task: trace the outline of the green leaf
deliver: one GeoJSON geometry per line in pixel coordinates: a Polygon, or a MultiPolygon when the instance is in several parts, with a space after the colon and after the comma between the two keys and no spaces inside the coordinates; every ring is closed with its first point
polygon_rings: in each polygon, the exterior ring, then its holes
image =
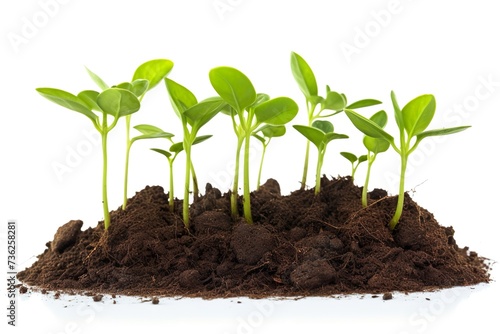
{"type": "Polygon", "coordinates": [[[52,102],[71,110],[81,113],[88,117],[95,125],[98,120],[98,116],[92,112],[90,108],[87,106],[87,102],[72,94],[68,92],[59,89],[49,88],[37,88],[38,93],[52,102]]]}
{"type": "Polygon", "coordinates": [[[208,122],[227,105],[225,101],[220,98],[209,98],[211,99],[204,100],[185,110],[184,114],[186,117],[189,124],[193,127],[199,129],[208,122]]]}
{"type": "Polygon", "coordinates": [[[120,117],[132,114],[140,109],[140,102],[134,94],[128,90],[123,89],[119,88],[110,88],[103,91],[97,98],[97,103],[103,112],[109,114],[113,115],[115,117],[120,117]]]}
{"type": "Polygon", "coordinates": [[[339,134],[331,132],[325,134],[325,138],[324,140],[325,144],[326,144],[333,140],[340,139],[345,139],[349,138],[347,135],[343,134],[339,134]]]}
{"type": "Polygon", "coordinates": [[[197,104],[197,99],[193,93],[183,86],[170,79],[165,78],[165,83],[170,97],[171,103],[178,117],[182,120],[184,116],[183,115],[185,111],[196,104],[197,104]]]}
{"type": "Polygon", "coordinates": [[[142,96],[148,89],[149,91],[149,81],[145,79],[137,79],[132,82],[132,93],[138,97],[142,96]]]}
{"type": "Polygon", "coordinates": [[[255,115],[258,123],[264,123],[274,125],[281,125],[285,124],[289,122],[297,115],[299,108],[297,104],[291,99],[286,97],[279,97],[262,103],[255,107],[255,115]]]}
{"type": "Polygon", "coordinates": [[[144,79],[148,81],[149,85],[147,88],[148,91],[155,87],[172,69],[174,65],[172,61],[165,59],[154,59],[156,60],[151,60],[144,63],[139,66],[134,73],[132,81],[135,81],[139,79],[144,79]]]}
{"type": "Polygon", "coordinates": [[[165,156],[168,160],[172,155],[173,154],[169,152],[162,149],[154,148],[151,149],[151,150],[161,154],[165,156]]]}
{"type": "Polygon", "coordinates": [[[314,74],[312,70],[305,60],[301,56],[294,52],[291,52],[291,67],[292,73],[302,92],[307,98],[318,95],[318,91],[316,79],[314,74]]]}
{"type": "Polygon", "coordinates": [[[253,134],[252,132],[252,136],[258,140],[264,145],[266,145],[266,139],[263,137],[259,135],[254,132],[253,134]]]}
{"type": "Polygon", "coordinates": [[[325,138],[325,134],[322,130],[312,127],[301,125],[293,125],[293,127],[310,141],[319,149],[321,145],[322,145],[325,138]]]}
{"type": "Polygon", "coordinates": [[[395,119],[398,127],[402,132],[404,129],[404,123],[402,113],[400,108],[397,102],[396,96],[394,92],[395,91],[391,91],[391,101],[392,101],[395,113],[395,119]]]}
{"type": "Polygon", "coordinates": [[[254,108],[259,105],[263,103],[264,102],[269,101],[270,99],[269,95],[261,93],[258,93],[254,102],[249,108],[254,108]]]}
{"type": "Polygon", "coordinates": [[[326,98],[322,103],[322,109],[326,109],[331,110],[340,111],[344,109],[346,104],[344,99],[342,95],[334,91],[328,91],[326,98]]]}
{"type": "Polygon", "coordinates": [[[109,86],[96,74],[86,67],[87,72],[91,78],[97,85],[101,90],[105,90],[109,88],[109,86]]]}
{"type": "Polygon", "coordinates": [[[367,150],[376,154],[387,151],[390,147],[390,143],[386,140],[378,138],[368,137],[370,136],[365,136],[363,139],[363,143],[367,150]]]}
{"type": "Polygon", "coordinates": [[[393,142],[394,138],[386,132],[377,124],[371,120],[366,118],[350,109],[345,109],[346,114],[356,128],[366,135],[370,137],[385,139],[386,141],[393,142]]]}
{"type": "Polygon", "coordinates": [[[368,158],[367,155],[361,155],[358,159],[358,164],[363,162],[367,161],[368,158]]]}
{"type": "Polygon", "coordinates": [[[254,88],[250,80],[243,73],[236,69],[229,67],[218,67],[211,70],[209,74],[210,81],[213,87],[218,94],[239,113],[244,110],[255,102],[257,96],[254,88]]]}
{"type": "Polygon", "coordinates": [[[379,127],[383,128],[386,126],[388,119],[387,113],[383,110],[380,110],[380,111],[376,113],[370,117],[370,120],[377,124],[379,127]]]}
{"type": "Polygon", "coordinates": [[[357,109],[371,106],[380,104],[383,102],[373,99],[364,99],[353,103],[346,107],[348,109],[357,109]]]}
{"type": "Polygon", "coordinates": [[[322,104],[324,103],[324,99],[323,97],[314,95],[315,96],[311,96],[307,97],[307,101],[312,104],[315,105],[322,104]]]}
{"type": "MultiPolygon", "coordinates": [[[[184,150],[183,146],[183,142],[179,142],[172,145],[171,146],[169,150],[171,152],[178,153],[184,150]]],[[[196,137],[192,144],[193,145],[195,145],[205,141],[206,140],[212,137],[212,135],[202,135],[204,136],[200,136],[196,137]]]]}
{"type": "Polygon", "coordinates": [[[261,132],[266,138],[280,137],[286,134],[286,127],[283,125],[273,125],[265,124],[253,133],[261,132]]]}
{"type": "Polygon", "coordinates": [[[408,134],[409,138],[417,135],[425,130],[433,119],[436,107],[436,102],[434,96],[429,94],[425,94],[427,95],[422,95],[410,101],[401,111],[405,128],[408,134]]]}
{"type": "Polygon", "coordinates": [[[171,133],[166,132],[155,126],[150,125],[146,124],[142,124],[140,125],[134,126],[135,129],[142,133],[142,135],[140,136],[134,137],[134,140],[146,139],[165,138],[170,138],[175,136],[171,133]]]}
{"type": "Polygon", "coordinates": [[[324,132],[325,133],[333,133],[334,131],[334,127],[332,123],[328,121],[322,120],[317,120],[312,123],[312,127],[316,128],[324,132]]]}
{"type": "Polygon", "coordinates": [[[417,141],[421,141],[423,139],[427,137],[435,136],[439,136],[452,134],[460,132],[470,127],[471,126],[461,126],[459,127],[447,128],[432,130],[427,131],[419,133],[417,136],[417,141]]]}
{"type": "Polygon", "coordinates": [[[91,90],[87,90],[80,92],[77,96],[83,101],[84,101],[89,109],[98,111],[102,112],[102,111],[97,103],[97,98],[99,94],[99,92],[91,90]]]}
{"type": "Polygon", "coordinates": [[[349,152],[340,152],[341,155],[352,163],[354,163],[358,160],[357,156],[349,152]]]}

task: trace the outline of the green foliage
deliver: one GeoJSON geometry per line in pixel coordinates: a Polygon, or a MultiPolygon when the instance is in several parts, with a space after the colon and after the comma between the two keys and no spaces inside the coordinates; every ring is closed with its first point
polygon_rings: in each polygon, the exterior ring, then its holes
{"type": "Polygon", "coordinates": [[[339,139],[345,139],[349,136],[342,134],[338,134],[334,132],[334,127],[332,123],[328,121],[322,120],[317,120],[313,122],[312,126],[296,125],[293,126],[296,130],[304,136],[317,147],[318,151],[318,158],[316,172],[316,180],[315,193],[317,196],[320,192],[321,188],[320,178],[321,180],[321,170],[327,146],[332,140],[339,139]]]}
{"type": "Polygon", "coordinates": [[[367,161],[367,155],[362,155],[358,157],[354,154],[349,152],[340,152],[341,155],[348,160],[351,164],[351,177],[354,182],[355,174],[360,164],[366,161],[367,161]]]}
{"type": "MultiPolygon", "coordinates": [[[[367,136],[386,142],[400,155],[401,159],[400,185],[399,189],[398,202],[395,213],[389,224],[390,229],[394,229],[399,221],[402,213],[404,200],[404,188],[405,174],[409,155],[415,150],[423,139],[432,136],[436,136],[447,135],[460,132],[468,128],[470,126],[464,126],[434,130],[426,130],[434,117],[436,106],[436,102],[434,96],[429,94],[419,96],[407,103],[403,109],[399,108],[394,92],[391,92],[391,98],[394,109],[394,115],[399,131],[399,146],[397,146],[394,137],[387,133],[380,124],[377,123],[377,119],[368,119],[352,110],[346,109],[345,112],[355,127],[367,136]]],[[[371,149],[380,148],[373,140],[368,140],[371,149]]]]}
{"type": "Polygon", "coordinates": [[[232,216],[236,219],[239,215],[237,206],[238,194],[239,166],[241,147],[245,144],[244,152],[243,175],[244,192],[243,196],[244,202],[244,216],[249,225],[253,222],[251,211],[249,177],[249,163],[250,139],[261,125],[267,124],[269,125],[280,126],[290,122],[296,115],[298,111],[298,106],[294,101],[286,97],[281,97],[270,99],[266,94],[257,94],[253,85],[248,77],[238,70],[230,67],[216,67],[210,71],[209,75],[210,81],[214,89],[227,104],[224,108],[224,113],[230,115],[232,120],[233,129],[237,137],[237,148],[235,162],[235,169],[233,187],[231,198],[231,208],[232,216]]]}

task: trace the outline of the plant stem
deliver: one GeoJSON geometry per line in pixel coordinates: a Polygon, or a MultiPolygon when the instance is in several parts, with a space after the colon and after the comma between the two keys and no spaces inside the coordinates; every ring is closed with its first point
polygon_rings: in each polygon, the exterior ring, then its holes
{"type": "Polygon", "coordinates": [[[310,146],[310,142],[311,141],[307,140],[306,147],[305,159],[304,162],[303,173],[302,177],[300,190],[304,190],[306,185],[308,169],[309,156],[310,146]]]}
{"type": "Polygon", "coordinates": [[[261,174],[263,166],[264,159],[267,147],[267,145],[265,144],[263,144],[263,149],[260,163],[258,175],[257,180],[257,185],[256,190],[259,190],[261,183],[261,174]]]}
{"type": "Polygon", "coordinates": [[[235,161],[235,170],[233,184],[233,188],[231,196],[231,214],[233,219],[235,220],[239,217],[238,206],[238,193],[239,171],[239,166],[241,149],[243,142],[243,137],[239,136],[238,135],[237,147],[235,161]]]}
{"type": "Polygon", "coordinates": [[[183,205],[183,219],[186,230],[189,228],[189,204],[190,186],[191,174],[190,176],[192,166],[191,163],[191,148],[189,140],[184,139],[184,148],[186,156],[185,182],[184,194],[183,205]]]}
{"type": "Polygon", "coordinates": [[[129,161],[129,157],[130,151],[132,144],[130,140],[130,129],[131,115],[127,115],[126,118],[126,153],[125,162],[124,183],[124,190],[123,199],[122,210],[125,210],[126,208],[128,197],[127,195],[128,191],[128,177],[129,161]]]}
{"type": "Polygon", "coordinates": [[[368,164],[366,177],[362,193],[362,205],[363,207],[367,207],[368,206],[367,193],[369,182],[371,170],[372,165],[375,159],[375,154],[372,158],[370,155],[370,152],[368,152],[368,164]]]}
{"type": "Polygon", "coordinates": [[[244,216],[248,224],[253,224],[252,214],[251,213],[250,190],[249,164],[250,138],[251,133],[248,130],[245,139],[244,163],[244,195],[243,193],[244,216]]]}
{"type": "Polygon", "coordinates": [[[322,147],[318,149],[318,160],[316,170],[316,178],[315,195],[317,195],[320,193],[321,187],[321,170],[325,153],[326,151],[326,147],[322,147]]]}
{"type": "Polygon", "coordinates": [[[172,214],[174,211],[174,187],[173,168],[173,164],[174,160],[173,159],[169,159],[169,169],[170,167],[169,174],[169,209],[172,214]]]}
{"type": "Polygon", "coordinates": [[[408,157],[406,152],[406,148],[402,146],[401,151],[401,162],[400,183],[399,192],[397,205],[395,213],[389,224],[389,227],[392,231],[396,227],[402,214],[404,202],[405,176],[406,169],[408,157]]]}
{"type": "Polygon", "coordinates": [[[191,161],[191,171],[193,183],[193,199],[195,203],[199,198],[199,190],[197,178],[194,167],[193,163],[191,161]]]}
{"type": "Polygon", "coordinates": [[[103,158],[102,191],[102,198],[104,218],[104,227],[106,231],[109,228],[110,224],[110,218],[108,206],[107,189],[107,137],[108,131],[106,128],[106,121],[103,121],[103,129],[101,133],[102,139],[102,150],[103,158]]]}

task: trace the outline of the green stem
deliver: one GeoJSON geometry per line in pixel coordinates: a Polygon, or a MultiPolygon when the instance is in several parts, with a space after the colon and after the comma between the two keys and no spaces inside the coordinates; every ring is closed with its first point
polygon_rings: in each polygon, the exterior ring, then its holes
{"type": "Polygon", "coordinates": [[[231,196],[231,213],[232,217],[236,220],[239,216],[238,207],[238,193],[239,171],[239,166],[241,149],[243,142],[243,137],[239,136],[238,135],[237,147],[235,161],[235,170],[233,184],[233,188],[231,196]]]}
{"type": "Polygon", "coordinates": [[[317,195],[320,193],[321,187],[321,170],[325,153],[326,151],[326,147],[324,147],[319,149],[318,150],[318,160],[316,170],[316,178],[315,195],[317,195]]]}
{"type": "MultiPolygon", "coordinates": [[[[306,185],[308,169],[309,157],[310,146],[310,142],[308,139],[306,145],[306,150],[302,177],[300,190],[304,190],[306,185]]],[[[307,103],[308,113],[308,126],[312,126],[312,124],[314,120],[314,112],[316,105],[313,105],[308,102],[305,103],[307,103]]]]}
{"type": "Polygon", "coordinates": [[[199,190],[197,178],[194,167],[193,163],[191,161],[191,171],[193,183],[193,198],[195,202],[199,199],[199,190]]]}
{"type": "Polygon", "coordinates": [[[267,145],[263,144],[263,149],[260,163],[258,175],[257,182],[257,186],[256,190],[259,190],[261,183],[261,173],[262,171],[265,154],[267,147],[267,145]]]}
{"type": "Polygon", "coordinates": [[[363,207],[367,207],[368,205],[367,195],[369,182],[371,170],[372,165],[375,159],[375,154],[372,158],[370,155],[370,152],[368,152],[368,164],[366,177],[362,193],[362,205],[363,207]]]}
{"type": "Polygon", "coordinates": [[[104,227],[106,231],[109,228],[110,224],[110,218],[108,206],[107,189],[107,137],[108,131],[106,128],[106,123],[104,120],[103,125],[103,131],[101,132],[102,138],[102,152],[103,156],[102,187],[102,198],[104,218],[104,227]]]}
{"type": "Polygon", "coordinates": [[[130,140],[130,129],[131,115],[127,115],[126,118],[126,153],[125,162],[124,183],[124,190],[123,199],[122,210],[125,210],[126,208],[128,197],[127,195],[128,191],[128,178],[129,162],[129,158],[130,150],[132,143],[130,140]]]}
{"type": "Polygon", "coordinates": [[[169,159],[169,169],[170,167],[169,174],[169,209],[172,214],[174,211],[174,187],[173,168],[173,164],[174,160],[173,159],[169,159]]]}
{"type": "Polygon", "coordinates": [[[244,216],[248,224],[253,224],[252,214],[251,213],[250,190],[249,164],[250,138],[250,131],[247,131],[245,138],[244,164],[244,195],[243,193],[244,216]]]}
{"type": "Polygon", "coordinates": [[[186,140],[184,140],[184,148],[186,156],[185,182],[184,192],[183,207],[183,219],[186,230],[189,228],[189,204],[190,186],[191,174],[190,176],[191,170],[191,150],[190,143],[186,140]]]}
{"type": "Polygon", "coordinates": [[[406,151],[404,147],[402,147],[401,156],[401,164],[400,183],[398,199],[396,210],[394,215],[390,222],[389,227],[392,231],[396,227],[402,214],[404,202],[405,179],[405,175],[408,157],[406,151]]]}

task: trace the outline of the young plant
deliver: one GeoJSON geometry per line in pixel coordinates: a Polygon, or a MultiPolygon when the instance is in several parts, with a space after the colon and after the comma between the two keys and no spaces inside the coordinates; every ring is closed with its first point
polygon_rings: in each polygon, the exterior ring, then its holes
{"type": "MultiPolygon", "coordinates": [[[[169,208],[170,212],[174,213],[174,183],[173,164],[178,154],[183,151],[183,142],[176,143],[172,143],[168,151],[162,149],[154,148],[150,149],[166,157],[168,161],[169,165],[169,208]]],[[[200,143],[213,136],[210,135],[206,135],[204,136],[199,136],[194,140],[193,145],[200,143]]],[[[197,181],[193,165],[191,165],[191,169],[193,182],[193,188],[196,189],[198,188],[197,181]]]]}
{"type": "Polygon", "coordinates": [[[265,154],[268,146],[272,138],[281,136],[285,135],[286,131],[286,127],[283,125],[274,126],[266,124],[251,134],[261,142],[263,146],[262,153],[257,180],[257,185],[256,190],[259,190],[261,182],[261,175],[265,154]]]}
{"type": "MultiPolygon", "coordinates": [[[[370,106],[380,104],[380,101],[372,99],[366,99],[355,102],[347,106],[347,100],[345,95],[330,90],[329,86],[326,87],[326,96],[322,97],[318,95],[318,89],[316,79],[313,71],[304,59],[296,53],[292,52],[291,57],[291,69],[295,80],[306,99],[308,121],[307,126],[311,127],[314,121],[319,118],[324,118],[335,115],[341,112],[345,109],[356,109],[370,106]],[[330,110],[328,114],[322,113],[326,110],[330,110]],[[319,105],[319,111],[316,110],[319,105]]],[[[300,189],[305,189],[308,171],[310,143],[309,139],[306,144],[306,149],[303,172],[300,189]]]]}
{"type": "MultiPolygon", "coordinates": [[[[372,166],[378,154],[384,152],[388,150],[390,146],[389,142],[383,139],[364,136],[363,141],[364,146],[368,150],[367,154],[368,166],[364,185],[362,193],[362,203],[363,207],[367,207],[368,203],[367,194],[370,176],[372,166]]],[[[388,117],[385,111],[381,110],[373,115],[370,120],[376,124],[381,128],[384,128],[387,123],[388,117]]]]}
{"type": "MultiPolygon", "coordinates": [[[[192,164],[191,153],[192,146],[196,140],[198,131],[216,115],[220,111],[226,106],[225,102],[220,98],[211,98],[198,102],[194,94],[183,86],[165,77],[166,86],[170,97],[171,103],[175,112],[181,121],[183,129],[183,138],[182,147],[186,154],[185,177],[185,182],[183,206],[183,218],[186,229],[189,229],[189,199],[191,175],[195,176],[194,169],[192,164]]],[[[196,187],[194,196],[197,197],[197,182],[195,182],[196,187]]]]}
{"type": "Polygon", "coordinates": [[[334,133],[334,127],[331,122],[322,120],[318,120],[313,122],[312,126],[294,125],[293,127],[303,135],[318,148],[318,158],[316,170],[316,178],[315,195],[319,195],[321,188],[321,170],[327,146],[332,140],[339,139],[344,139],[349,137],[347,135],[334,133]]]}
{"type": "Polygon", "coordinates": [[[217,67],[210,71],[209,76],[212,86],[219,95],[229,106],[225,111],[231,116],[234,131],[237,137],[237,141],[233,189],[231,195],[231,210],[233,218],[237,218],[239,214],[237,206],[238,194],[239,164],[241,149],[244,143],[243,182],[244,187],[243,202],[244,216],[248,224],[254,223],[251,213],[249,171],[249,163],[250,139],[252,135],[261,125],[266,124],[276,126],[283,125],[291,121],[296,115],[298,111],[298,106],[292,99],[285,97],[281,97],[270,99],[266,94],[257,94],[252,83],[243,73],[236,69],[229,67],[217,67]]]}
{"type": "MultiPolygon", "coordinates": [[[[131,82],[125,82],[113,87],[116,87],[126,89],[132,92],[141,102],[147,92],[154,88],[171,70],[173,67],[173,62],[166,59],[154,59],[146,62],[140,65],[135,71],[131,82]]],[[[127,205],[129,156],[130,156],[130,151],[133,141],[130,137],[131,115],[126,115],[126,148],[125,161],[124,184],[123,200],[122,209],[125,210],[127,205]]],[[[103,90],[109,87],[102,78],[88,69],[87,70],[93,81],[103,90]]],[[[145,140],[145,137],[140,138],[145,140]]]]}
{"type": "Polygon", "coordinates": [[[351,164],[351,177],[354,182],[354,180],[356,171],[360,164],[366,161],[367,161],[367,155],[362,155],[358,157],[354,154],[349,152],[340,152],[341,155],[348,160],[351,164]]]}
{"type": "Polygon", "coordinates": [[[436,103],[434,96],[429,94],[419,96],[408,102],[401,110],[398,104],[394,92],[391,92],[391,99],[393,104],[396,123],[399,130],[399,147],[396,145],[395,138],[386,132],[380,125],[373,121],[362,116],[351,110],[345,110],[347,115],[354,125],[357,128],[367,136],[387,141],[400,156],[401,160],[401,166],[399,192],[396,210],[389,224],[390,229],[393,230],[398,223],[402,213],[404,201],[404,189],[405,175],[408,159],[411,153],[413,153],[423,139],[433,136],[447,135],[459,132],[468,128],[470,126],[464,126],[425,131],[435,115],[436,103]]]}
{"type": "Polygon", "coordinates": [[[117,88],[109,88],[100,93],[95,91],[87,90],[81,92],[76,96],[68,92],[58,89],[50,88],[37,88],[37,91],[44,97],[51,101],[68,109],[81,113],[91,120],[92,123],[101,136],[103,166],[102,175],[102,198],[104,218],[104,227],[107,231],[110,225],[110,219],[108,206],[107,187],[107,140],[108,134],[116,125],[120,118],[136,112],[140,109],[140,102],[134,94],[128,90],[117,88]],[[112,117],[112,121],[108,120],[109,115],[112,117]]]}

